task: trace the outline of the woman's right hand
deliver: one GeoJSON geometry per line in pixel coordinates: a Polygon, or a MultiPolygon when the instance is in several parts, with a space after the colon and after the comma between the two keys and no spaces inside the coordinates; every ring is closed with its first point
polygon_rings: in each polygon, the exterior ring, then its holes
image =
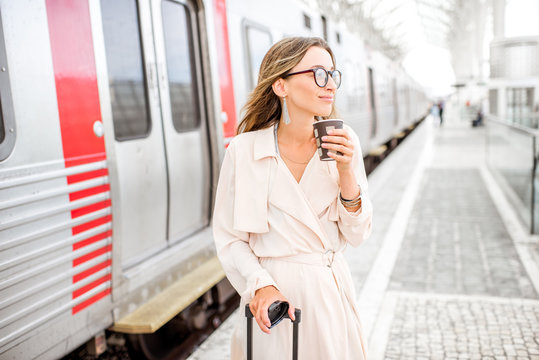
{"type": "Polygon", "coordinates": [[[276,301],[283,301],[289,303],[288,315],[293,321],[295,320],[294,313],[295,309],[282,294],[273,286],[267,286],[256,290],[255,295],[249,305],[251,312],[254,316],[256,321],[263,332],[270,334],[270,329],[271,323],[268,314],[269,305],[276,301]]]}

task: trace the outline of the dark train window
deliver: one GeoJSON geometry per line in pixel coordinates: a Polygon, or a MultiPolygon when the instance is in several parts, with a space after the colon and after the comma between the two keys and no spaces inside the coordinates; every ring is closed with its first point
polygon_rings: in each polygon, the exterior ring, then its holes
{"type": "Polygon", "coordinates": [[[247,52],[249,71],[249,89],[253,90],[257,83],[259,69],[263,58],[272,45],[272,38],[270,32],[263,27],[250,23],[246,23],[244,29],[245,29],[247,52]]]}
{"type": "Polygon", "coordinates": [[[311,19],[307,14],[303,14],[304,18],[304,24],[307,29],[311,30],[311,19]]]}
{"type": "Polygon", "coordinates": [[[5,160],[11,153],[14,147],[15,141],[15,129],[16,131],[10,84],[5,45],[3,31],[2,15],[0,11],[0,161],[5,160]]]}
{"type": "Polygon", "coordinates": [[[1,145],[4,141],[5,137],[5,127],[3,117],[0,111],[0,143],[1,145]]]}
{"type": "Polygon", "coordinates": [[[369,92],[371,112],[371,137],[375,136],[377,132],[377,116],[375,98],[375,94],[376,94],[375,90],[373,70],[372,68],[368,68],[369,92]]]}
{"type": "Polygon", "coordinates": [[[184,5],[170,1],[162,1],[163,27],[165,42],[165,46],[170,98],[173,122],[176,131],[180,132],[192,130],[199,126],[200,121],[197,92],[195,66],[191,31],[192,27],[189,9],[184,5]]]}
{"type": "Polygon", "coordinates": [[[143,137],[149,134],[151,125],[149,115],[146,82],[142,53],[137,4],[135,0],[101,0],[101,6],[109,84],[115,135],[117,140],[124,140],[143,137]]]}
{"type": "Polygon", "coordinates": [[[328,41],[328,31],[327,20],[325,16],[321,16],[322,27],[323,37],[325,41],[328,41]]]}

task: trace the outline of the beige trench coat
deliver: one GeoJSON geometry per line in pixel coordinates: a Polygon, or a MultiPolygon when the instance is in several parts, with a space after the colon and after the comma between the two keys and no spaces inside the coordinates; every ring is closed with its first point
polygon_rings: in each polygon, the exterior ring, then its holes
{"type": "MultiPolygon", "coordinates": [[[[342,253],[347,243],[358,247],[371,233],[372,205],[368,197],[368,187],[358,137],[350,128],[346,127],[353,140],[356,151],[353,161],[355,173],[362,190],[362,209],[351,215],[339,201],[339,180],[335,161],[321,161],[315,152],[298,184],[282,159],[277,155],[273,127],[236,136],[228,147],[222,166],[217,190],[213,221],[214,236],[218,255],[229,280],[241,296],[240,309],[232,339],[231,356],[233,360],[246,358],[246,320],[242,309],[253,297],[256,290],[272,284],[295,306],[302,310],[302,319],[299,329],[299,359],[307,360],[320,359],[366,359],[366,343],[361,328],[350,271],[342,253]]],[[[270,335],[264,333],[253,322],[253,359],[287,359],[292,357],[292,325],[287,320],[272,329],[270,335]]]]}

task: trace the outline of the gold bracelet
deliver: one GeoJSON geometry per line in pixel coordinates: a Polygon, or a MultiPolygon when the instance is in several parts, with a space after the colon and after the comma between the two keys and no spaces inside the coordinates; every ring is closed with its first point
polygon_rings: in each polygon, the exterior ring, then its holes
{"type": "Polygon", "coordinates": [[[342,196],[342,194],[339,194],[339,197],[341,202],[345,208],[353,208],[359,206],[357,205],[361,206],[361,200],[362,196],[361,189],[360,187],[360,192],[358,196],[354,199],[350,200],[344,199],[342,196]]]}

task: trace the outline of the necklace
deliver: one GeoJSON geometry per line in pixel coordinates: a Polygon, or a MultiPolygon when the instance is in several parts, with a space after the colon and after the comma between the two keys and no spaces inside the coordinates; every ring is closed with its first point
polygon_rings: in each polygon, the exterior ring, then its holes
{"type": "Polygon", "coordinates": [[[276,152],[278,155],[283,157],[293,163],[297,164],[306,165],[309,163],[310,159],[306,162],[299,162],[291,159],[285,156],[279,150],[277,133],[278,125],[278,123],[275,124],[274,130],[275,144],[276,152]]]}
{"type": "Polygon", "coordinates": [[[280,155],[281,155],[286,159],[294,163],[299,164],[305,165],[309,163],[309,161],[305,162],[301,162],[295,161],[285,156],[283,156],[285,155],[281,153],[280,155]]]}

